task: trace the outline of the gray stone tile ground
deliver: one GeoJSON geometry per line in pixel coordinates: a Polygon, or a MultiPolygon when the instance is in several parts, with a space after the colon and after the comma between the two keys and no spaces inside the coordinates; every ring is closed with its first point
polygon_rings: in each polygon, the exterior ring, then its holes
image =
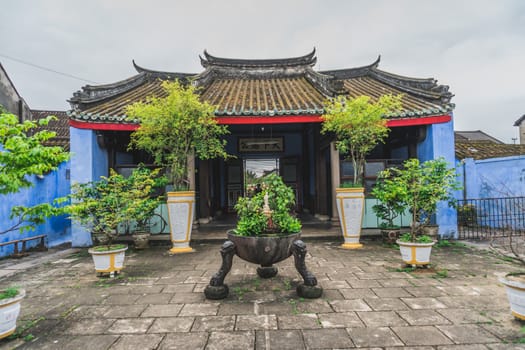
{"type": "Polygon", "coordinates": [[[434,249],[431,269],[412,271],[402,268],[398,250],[383,246],[379,242],[365,241],[364,249],[349,251],[338,248],[339,242],[305,240],[308,246],[307,264],[325,290],[323,297],[314,301],[296,297],[295,287],[301,281],[291,259],[278,264],[279,274],[270,280],[259,279],[255,272],[256,266],[235,258],[232,270],[225,280],[230,289],[229,297],[219,302],[204,299],[203,290],[220,265],[220,243],[194,243],[195,253],[170,257],[165,246],[154,247],[144,251],[128,251],[125,270],[116,279],[100,278],[95,275],[91,259],[84,250],[68,251],[14,261],[4,260],[0,265],[0,286],[17,285],[27,290],[18,324],[20,336],[14,339],[0,341],[0,349],[86,349],[127,349],[341,349],[350,348],[373,349],[524,349],[525,345],[516,342],[525,339],[524,324],[511,316],[503,287],[498,284],[498,277],[518,267],[483,250],[457,246],[434,249]]]}

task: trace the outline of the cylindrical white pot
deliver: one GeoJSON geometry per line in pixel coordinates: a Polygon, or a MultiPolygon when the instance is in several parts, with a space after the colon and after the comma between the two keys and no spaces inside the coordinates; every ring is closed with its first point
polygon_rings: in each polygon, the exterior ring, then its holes
{"type": "Polygon", "coordinates": [[[195,191],[181,191],[177,192],[167,192],[167,201],[170,229],[170,235],[172,246],[169,252],[175,254],[192,252],[193,250],[190,246],[191,235],[195,206],[195,191]]]}
{"type": "Polygon", "coordinates": [[[344,239],[344,243],[341,247],[345,249],[350,249],[361,248],[362,244],[359,242],[360,238],[361,229],[364,210],[364,188],[336,188],[336,200],[338,213],[341,227],[344,239]]]}

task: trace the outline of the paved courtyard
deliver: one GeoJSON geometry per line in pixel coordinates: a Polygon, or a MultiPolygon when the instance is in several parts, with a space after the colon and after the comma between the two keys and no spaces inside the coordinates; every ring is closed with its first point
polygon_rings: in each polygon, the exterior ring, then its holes
{"type": "Polygon", "coordinates": [[[264,280],[256,276],[256,266],[235,257],[232,270],[225,280],[231,289],[229,297],[221,301],[209,301],[204,298],[203,290],[220,265],[220,242],[193,244],[196,253],[168,257],[166,246],[158,246],[142,251],[128,250],[125,269],[119,277],[113,279],[96,277],[91,259],[85,250],[48,253],[39,259],[30,257],[15,261],[9,259],[1,264],[0,286],[19,285],[27,290],[18,324],[19,338],[0,341],[0,349],[321,349],[369,348],[378,349],[525,349],[525,345],[516,342],[525,339],[525,325],[511,317],[504,289],[497,281],[498,277],[519,267],[486,251],[458,246],[434,248],[432,269],[413,271],[402,268],[399,251],[375,241],[366,241],[363,249],[352,251],[339,249],[337,242],[305,239],[308,247],[307,266],[316,276],[325,291],[321,299],[307,300],[296,297],[295,287],[301,280],[293,265],[292,258],[278,264],[279,274],[272,279],[264,280]]]}

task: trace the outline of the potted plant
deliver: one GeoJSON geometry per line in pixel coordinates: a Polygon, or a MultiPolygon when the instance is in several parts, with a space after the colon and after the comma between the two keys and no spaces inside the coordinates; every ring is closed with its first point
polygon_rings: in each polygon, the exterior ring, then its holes
{"type": "Polygon", "coordinates": [[[118,236],[117,227],[128,220],[126,213],[129,197],[126,192],[128,188],[126,179],[121,175],[110,169],[110,175],[97,181],[73,185],[71,194],[72,204],[69,205],[68,210],[72,219],[76,220],[82,225],[91,230],[93,241],[97,241],[102,245],[94,246],[88,250],[93,258],[97,274],[105,274],[109,273],[110,277],[114,277],[115,273],[119,273],[124,266],[125,251],[129,248],[124,244],[113,244],[113,240],[118,236]],[[103,238],[96,238],[97,234],[103,238]]]}
{"type": "Polygon", "coordinates": [[[155,210],[160,204],[164,197],[156,195],[157,190],[165,185],[167,181],[166,177],[160,175],[161,168],[152,170],[142,166],[138,166],[127,179],[127,187],[124,193],[126,204],[125,214],[129,221],[135,222],[135,228],[132,234],[134,245],[136,249],[144,249],[148,247],[150,234],[149,220],[153,215],[155,210]]]}
{"type": "Polygon", "coordinates": [[[16,326],[16,322],[20,312],[21,304],[20,306],[21,301],[25,296],[25,290],[17,287],[9,287],[0,291],[0,339],[4,338],[14,333],[16,326]]]}
{"type": "Polygon", "coordinates": [[[397,182],[390,177],[386,177],[384,173],[378,176],[377,181],[372,191],[372,194],[378,202],[372,208],[377,217],[381,220],[380,224],[380,228],[382,239],[384,243],[394,244],[399,237],[400,227],[394,224],[394,220],[404,212],[405,208],[403,201],[403,188],[399,186],[397,182]]]}
{"type": "Polygon", "coordinates": [[[455,169],[447,167],[447,162],[441,158],[420,163],[419,159],[410,159],[404,162],[402,168],[391,168],[383,171],[379,177],[389,179],[395,183],[401,202],[412,215],[412,221],[409,233],[404,234],[395,242],[399,245],[403,261],[408,265],[417,266],[429,265],[431,250],[435,242],[430,236],[424,234],[424,229],[431,221],[437,210],[437,206],[440,201],[446,201],[451,206],[455,206],[455,200],[451,192],[459,189],[455,169]]]}
{"type": "Polygon", "coordinates": [[[328,101],[325,105],[325,112],[323,116],[322,133],[334,133],[336,140],[335,145],[338,151],[348,159],[352,161],[353,171],[353,180],[351,184],[345,184],[336,190],[336,203],[344,239],[342,248],[349,249],[359,248],[363,245],[359,242],[361,230],[364,206],[364,195],[363,178],[366,155],[372,151],[378,143],[383,143],[388,134],[389,130],[386,124],[385,116],[401,108],[401,96],[383,95],[375,102],[371,102],[371,98],[367,96],[361,96],[354,98],[348,98],[344,96],[339,96],[328,101]]]}
{"type": "Polygon", "coordinates": [[[163,98],[150,98],[145,102],[135,103],[127,108],[127,114],[129,119],[140,121],[140,126],[131,136],[130,147],[143,150],[151,154],[156,165],[165,168],[173,190],[167,193],[167,199],[171,239],[172,243],[171,253],[184,253],[192,251],[190,243],[195,204],[195,192],[189,188],[190,179],[193,175],[189,173],[188,158],[194,156],[200,159],[209,159],[219,157],[227,158],[225,147],[226,141],[220,137],[228,133],[227,126],[218,125],[214,113],[215,108],[209,104],[200,100],[193,85],[184,85],[177,81],[173,82],[166,82],[162,84],[167,96],[163,98]]]}
{"type": "MultiPolygon", "coordinates": [[[[513,264],[517,263],[519,266],[515,271],[507,273],[498,280],[504,285],[510,306],[511,314],[516,318],[525,322],[525,244],[523,235],[513,235],[511,232],[506,235],[497,236],[492,238],[490,244],[490,248],[495,252],[505,257],[506,259],[511,258],[513,264]]],[[[524,208],[519,208],[519,204],[517,209],[523,211],[524,208]]]]}
{"type": "Polygon", "coordinates": [[[304,284],[297,286],[297,292],[300,296],[310,298],[317,298],[321,296],[322,290],[317,284],[316,278],[307,270],[305,265],[306,247],[300,239],[301,222],[291,214],[295,203],[295,196],[293,190],[284,183],[281,177],[276,174],[270,174],[260,179],[260,183],[245,197],[240,198],[235,206],[238,216],[237,228],[228,232],[228,239],[223,245],[221,251],[223,261],[220,271],[213,276],[205,290],[205,294],[208,299],[222,299],[228,295],[228,286],[222,282],[231,268],[233,254],[246,261],[260,265],[257,271],[258,275],[263,278],[271,278],[277,274],[277,268],[272,265],[286,259],[293,254],[296,268],[304,279],[304,284]]]}

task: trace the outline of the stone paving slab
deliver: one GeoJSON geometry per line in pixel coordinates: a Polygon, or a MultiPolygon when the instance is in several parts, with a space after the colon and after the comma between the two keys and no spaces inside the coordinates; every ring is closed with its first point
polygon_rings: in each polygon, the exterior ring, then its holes
{"type": "Polygon", "coordinates": [[[399,251],[368,240],[361,250],[342,250],[336,242],[307,240],[308,253],[306,263],[325,290],[321,299],[310,300],[297,297],[295,288],[302,281],[290,259],[277,264],[280,273],[275,277],[267,280],[259,278],[255,272],[256,266],[234,257],[232,272],[225,278],[231,292],[226,299],[218,301],[205,300],[203,292],[210,278],[221,266],[220,243],[194,244],[195,253],[169,257],[166,247],[158,246],[142,251],[128,250],[125,270],[114,279],[96,277],[89,254],[83,250],[38,257],[40,263],[30,260],[19,260],[10,265],[5,261],[0,264],[0,286],[17,285],[27,289],[18,326],[22,330],[19,338],[0,340],[0,349],[84,349],[88,343],[90,349],[302,349],[409,349],[420,350],[479,349],[484,350],[525,349],[525,345],[514,342],[525,339],[524,324],[511,316],[504,289],[498,284],[498,276],[518,267],[490,253],[469,247],[438,248],[433,251],[431,268],[412,271],[402,266],[399,251]],[[446,277],[435,272],[447,270],[446,277]],[[2,271],[10,272],[2,278],[2,271]]]}

